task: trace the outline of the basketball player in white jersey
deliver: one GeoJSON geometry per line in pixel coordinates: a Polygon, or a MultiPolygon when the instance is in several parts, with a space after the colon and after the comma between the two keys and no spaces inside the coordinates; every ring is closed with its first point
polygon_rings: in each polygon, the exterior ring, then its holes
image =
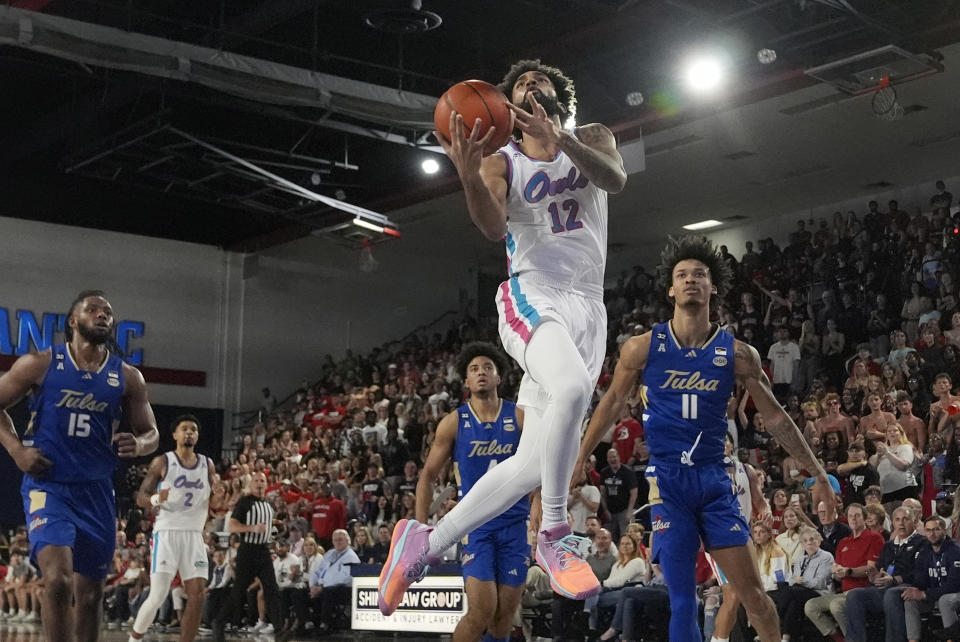
{"type": "Polygon", "coordinates": [[[139,611],[128,641],[135,642],[143,638],[168,594],[172,580],[179,571],[187,597],[181,623],[180,642],[192,642],[196,636],[201,618],[208,567],[207,551],[203,538],[203,529],[211,509],[218,510],[219,506],[210,506],[211,489],[215,481],[214,465],[209,458],[194,452],[200,428],[199,422],[193,415],[180,415],[172,424],[176,449],[154,458],[136,497],[137,504],[144,508],[155,507],[157,512],[153,533],[150,569],[150,591],[139,611]]]}
{"type": "Polygon", "coordinates": [[[451,142],[437,136],[458,172],[472,221],[489,240],[506,242],[509,275],[496,294],[503,347],[525,370],[517,402],[525,411],[525,426],[516,454],[485,474],[455,508],[432,529],[412,520],[395,531],[391,551],[381,578],[380,609],[392,614],[410,583],[419,580],[445,549],[541,485],[543,514],[536,555],[558,593],[579,600],[600,591],[599,583],[578,552],[578,542],[566,521],[568,486],[576,457],[579,432],[605,355],[606,315],[602,299],[607,246],[607,194],[622,191],[627,177],[611,131],[599,123],[566,129],[564,122],[572,118],[576,99],[572,82],[559,70],[532,59],[516,62],[499,86],[510,98],[519,136],[495,154],[483,158],[482,151],[493,130],[481,138],[476,127],[454,112],[450,117],[451,142]],[[465,137],[464,124],[473,130],[465,137]]]}

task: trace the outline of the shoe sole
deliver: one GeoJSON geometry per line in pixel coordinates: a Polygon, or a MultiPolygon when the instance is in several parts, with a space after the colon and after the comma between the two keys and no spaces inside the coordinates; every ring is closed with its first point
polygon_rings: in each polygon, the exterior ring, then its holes
{"type": "Polygon", "coordinates": [[[551,588],[557,593],[570,599],[579,600],[583,600],[600,593],[601,588],[599,583],[595,586],[583,591],[575,592],[575,593],[565,589],[556,582],[552,573],[548,565],[543,561],[538,548],[535,556],[537,564],[547,573],[550,582],[551,588]]]}
{"type": "Polygon", "coordinates": [[[378,602],[378,608],[384,616],[390,616],[398,607],[406,588],[398,592],[394,591],[392,595],[390,589],[396,586],[396,583],[390,583],[400,559],[402,549],[408,534],[415,524],[412,520],[402,519],[396,525],[392,536],[390,552],[379,577],[378,602]]]}

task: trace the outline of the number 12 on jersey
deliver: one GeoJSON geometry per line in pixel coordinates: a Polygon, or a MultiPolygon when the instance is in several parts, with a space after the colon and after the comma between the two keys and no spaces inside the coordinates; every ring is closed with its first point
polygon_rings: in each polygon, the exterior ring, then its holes
{"type": "Polygon", "coordinates": [[[685,393],[681,395],[682,397],[682,418],[687,419],[698,419],[698,398],[697,394],[685,393]]]}
{"type": "Polygon", "coordinates": [[[551,202],[548,207],[551,217],[552,223],[551,230],[554,234],[562,232],[575,230],[583,227],[583,222],[577,219],[579,211],[579,202],[575,199],[568,199],[563,202],[561,206],[568,214],[565,223],[561,221],[559,209],[556,202],[551,202]]]}

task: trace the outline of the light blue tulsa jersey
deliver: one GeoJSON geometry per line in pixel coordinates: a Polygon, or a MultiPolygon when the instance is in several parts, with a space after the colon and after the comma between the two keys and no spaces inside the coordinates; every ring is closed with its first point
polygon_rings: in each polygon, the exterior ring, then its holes
{"type": "Polygon", "coordinates": [[[642,395],[646,407],[643,416],[644,429],[652,463],[677,464],[692,466],[722,464],[724,457],[724,441],[728,426],[726,414],[727,403],[734,388],[734,336],[717,328],[702,347],[681,347],[668,322],[653,326],[647,363],[644,369],[642,395]]]}
{"type": "MultiPolygon", "coordinates": [[[[481,422],[467,402],[457,409],[458,432],[453,454],[456,478],[459,490],[457,494],[461,497],[467,494],[479,478],[498,463],[512,456],[516,451],[520,437],[520,431],[516,417],[516,407],[514,403],[502,400],[499,414],[495,422],[481,422]]],[[[499,516],[491,520],[479,528],[485,530],[494,529],[528,516],[530,509],[529,499],[525,496],[499,516]]]]}

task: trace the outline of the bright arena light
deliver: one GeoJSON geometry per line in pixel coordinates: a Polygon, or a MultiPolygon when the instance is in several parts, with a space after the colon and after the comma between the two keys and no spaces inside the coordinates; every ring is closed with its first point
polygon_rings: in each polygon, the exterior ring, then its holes
{"type": "Polygon", "coordinates": [[[706,229],[722,225],[721,221],[711,219],[685,225],[683,225],[682,228],[688,230],[697,230],[706,229]]]}
{"type": "Polygon", "coordinates": [[[423,161],[421,165],[423,172],[429,175],[435,174],[439,171],[440,167],[439,163],[434,159],[430,158],[423,161]]]}
{"type": "Polygon", "coordinates": [[[688,65],[685,74],[686,83],[689,88],[698,92],[708,92],[717,88],[723,79],[724,73],[723,67],[718,59],[705,57],[693,60],[688,65]]]}

